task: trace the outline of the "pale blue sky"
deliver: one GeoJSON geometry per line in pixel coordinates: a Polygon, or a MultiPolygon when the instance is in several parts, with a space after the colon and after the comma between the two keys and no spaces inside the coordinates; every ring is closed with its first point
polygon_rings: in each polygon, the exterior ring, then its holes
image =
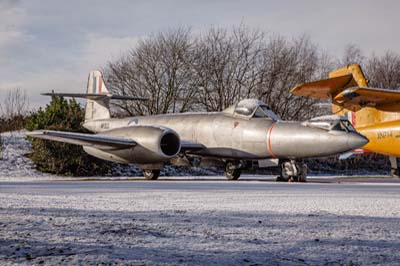
{"type": "Polygon", "coordinates": [[[135,45],[139,39],[162,30],[184,26],[200,32],[213,25],[227,27],[242,24],[289,37],[306,34],[324,50],[328,51],[332,56],[340,56],[348,43],[358,44],[367,56],[372,53],[381,54],[388,49],[400,53],[400,1],[395,0],[369,1],[319,1],[315,0],[293,1],[284,0],[274,1],[249,0],[237,1],[233,0],[173,1],[139,1],[71,0],[67,1],[51,0],[0,0],[0,97],[4,96],[4,90],[19,87],[26,91],[34,108],[49,101],[38,93],[53,90],[59,91],[78,92],[84,91],[88,72],[92,69],[102,67],[110,60],[116,59],[125,51],[135,45]]]}

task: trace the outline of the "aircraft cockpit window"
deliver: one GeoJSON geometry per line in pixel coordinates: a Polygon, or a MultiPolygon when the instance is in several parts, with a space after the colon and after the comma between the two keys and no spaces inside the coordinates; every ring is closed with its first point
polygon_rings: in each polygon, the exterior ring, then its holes
{"type": "Polygon", "coordinates": [[[346,127],[347,128],[349,132],[356,132],[355,128],[353,126],[350,121],[346,120],[345,121],[341,121],[346,127]]]}
{"type": "Polygon", "coordinates": [[[342,120],[336,124],[332,129],[333,130],[343,131],[350,132],[354,132],[356,131],[350,122],[346,120],[342,120]]]}
{"type": "Polygon", "coordinates": [[[264,105],[259,105],[253,115],[254,118],[268,118],[276,121],[280,119],[278,117],[268,106],[264,105]]]}
{"type": "Polygon", "coordinates": [[[254,109],[251,109],[247,107],[243,107],[240,106],[236,107],[235,112],[235,113],[240,115],[249,116],[253,113],[254,109]]]}
{"type": "Polygon", "coordinates": [[[252,99],[248,99],[240,102],[236,105],[234,112],[235,114],[240,115],[246,116],[250,118],[265,118],[273,120],[279,120],[278,116],[264,103],[261,101],[256,100],[252,99]]]}
{"type": "Polygon", "coordinates": [[[331,130],[336,124],[332,122],[326,121],[314,121],[308,122],[308,121],[304,123],[305,125],[313,127],[327,130],[331,130]]]}
{"type": "Polygon", "coordinates": [[[279,117],[268,107],[270,106],[264,105],[262,106],[260,106],[260,107],[267,116],[271,119],[277,121],[279,120],[279,117]]]}
{"type": "Polygon", "coordinates": [[[302,125],[329,130],[351,132],[356,132],[356,131],[350,121],[344,118],[345,117],[335,116],[324,116],[320,117],[317,117],[312,119],[302,123],[304,124],[302,125]]]}
{"type": "Polygon", "coordinates": [[[259,106],[254,113],[253,117],[256,118],[263,118],[268,117],[264,111],[263,111],[259,106]]]}

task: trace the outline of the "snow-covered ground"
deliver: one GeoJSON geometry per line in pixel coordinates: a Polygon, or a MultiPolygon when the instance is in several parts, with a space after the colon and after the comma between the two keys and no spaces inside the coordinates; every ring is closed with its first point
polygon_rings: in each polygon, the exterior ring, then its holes
{"type": "Polygon", "coordinates": [[[25,131],[14,131],[12,132],[1,133],[1,137],[3,142],[3,146],[0,152],[0,181],[15,180],[13,181],[20,180],[23,176],[22,181],[31,180],[53,179],[57,177],[55,177],[48,174],[42,173],[36,170],[34,164],[27,157],[23,156],[31,151],[31,146],[29,142],[25,139],[26,136],[25,131]]]}
{"type": "Polygon", "coordinates": [[[139,181],[74,181],[0,182],[0,265],[37,265],[41,264],[88,265],[183,265],[400,265],[400,184],[340,184],[336,183],[312,184],[299,184],[251,181],[212,181],[182,180],[153,182],[139,181]]]}
{"type": "MultiPolygon", "coordinates": [[[[101,177],[99,181],[87,181],[94,178],[68,178],[49,175],[38,172],[24,154],[30,152],[30,145],[25,139],[25,132],[2,133],[4,143],[3,158],[0,162],[0,265],[225,265],[400,265],[400,183],[386,178],[384,183],[378,178],[369,184],[357,179],[350,183],[346,180],[335,180],[331,177],[311,177],[314,183],[303,184],[275,183],[273,176],[244,176],[238,181],[225,181],[223,176],[169,176],[155,182],[136,179],[131,181],[121,180],[128,177],[101,177]]],[[[167,169],[166,173],[170,175],[177,170],[167,169]]]]}

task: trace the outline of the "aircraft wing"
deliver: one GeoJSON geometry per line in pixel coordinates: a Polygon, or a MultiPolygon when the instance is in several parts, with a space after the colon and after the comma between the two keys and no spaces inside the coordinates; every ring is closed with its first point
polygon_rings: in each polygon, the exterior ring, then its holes
{"type": "Polygon", "coordinates": [[[78,133],[58,131],[44,130],[40,130],[27,133],[28,136],[36,138],[61,142],[78,145],[86,146],[90,146],[103,149],[108,148],[110,149],[115,148],[128,148],[136,146],[138,144],[134,141],[129,139],[99,135],[92,134],[78,133]]]}
{"type": "Polygon", "coordinates": [[[191,142],[192,141],[181,140],[181,152],[193,151],[197,151],[200,150],[205,149],[205,146],[199,143],[191,142]]]}
{"type": "Polygon", "coordinates": [[[298,85],[291,90],[291,93],[295,95],[304,96],[319,99],[330,99],[333,97],[344,88],[353,87],[358,85],[351,74],[347,74],[349,75],[345,75],[317,81],[305,83],[298,85]]]}
{"type": "MultiPolygon", "coordinates": [[[[87,146],[91,146],[99,148],[128,148],[136,146],[138,144],[134,141],[129,139],[113,137],[101,135],[67,132],[60,131],[42,130],[27,133],[28,136],[36,138],[61,142],[78,145],[87,146]]],[[[181,152],[193,151],[197,151],[205,148],[205,146],[201,144],[189,141],[181,140],[181,152]]]]}
{"type": "Polygon", "coordinates": [[[379,110],[385,111],[398,112],[400,111],[400,91],[388,90],[383,89],[355,87],[346,89],[336,95],[333,99],[335,103],[344,107],[348,109],[354,110],[358,110],[364,107],[373,107],[379,110]]]}

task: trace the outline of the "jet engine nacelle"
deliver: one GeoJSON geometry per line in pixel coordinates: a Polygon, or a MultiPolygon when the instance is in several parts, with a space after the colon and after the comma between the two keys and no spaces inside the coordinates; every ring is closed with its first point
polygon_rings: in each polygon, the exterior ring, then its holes
{"type": "Polygon", "coordinates": [[[95,148],[87,146],[83,147],[86,152],[98,158],[111,161],[123,163],[160,163],[165,162],[176,156],[180,151],[181,146],[179,137],[175,131],[167,128],[152,126],[128,126],[130,127],[119,128],[103,132],[97,135],[117,137],[134,140],[137,144],[137,145],[131,148],[95,148]]]}

